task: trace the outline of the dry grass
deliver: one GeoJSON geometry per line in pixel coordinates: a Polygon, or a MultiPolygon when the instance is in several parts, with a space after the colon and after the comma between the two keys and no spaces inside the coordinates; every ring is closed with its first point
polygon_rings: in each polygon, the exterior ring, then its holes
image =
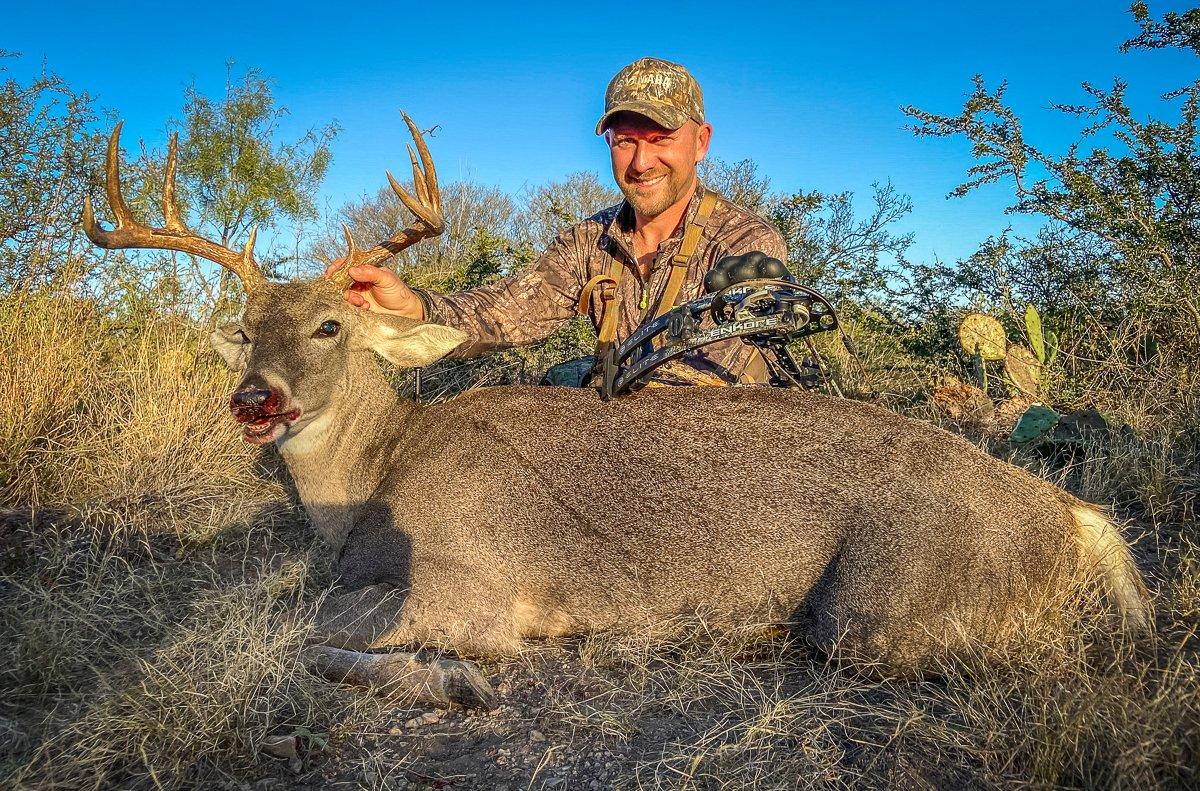
{"type": "Polygon", "coordinates": [[[1113,636],[1106,619],[1079,620],[1062,640],[1047,641],[1042,632],[1002,658],[981,653],[946,665],[938,678],[907,681],[871,679],[786,641],[764,642],[762,628],[748,627],[740,633],[713,635],[698,621],[671,642],[593,637],[579,647],[584,664],[593,674],[549,697],[543,720],[575,741],[645,742],[630,781],[640,787],[700,788],[1017,787],[1183,787],[1199,781],[1195,759],[1200,749],[1200,681],[1196,666],[1197,566],[1200,548],[1189,545],[1177,561],[1189,567],[1159,591],[1160,631],[1154,646],[1133,646],[1113,636]]]}
{"type": "MultiPolygon", "coordinates": [[[[310,537],[270,456],[244,448],[224,412],[231,379],[204,350],[204,335],[181,321],[114,326],[85,302],[34,294],[0,301],[0,651],[0,785],[33,788],[218,786],[272,776],[285,785],[299,777],[260,750],[270,734],[302,734],[307,782],[318,785],[335,767],[363,769],[366,785],[395,788],[419,756],[406,746],[400,758],[362,744],[363,735],[386,736],[391,706],[314,680],[296,666],[305,623],[287,614],[310,609],[328,582],[323,550],[310,537]]],[[[1091,500],[1115,501],[1145,521],[1139,556],[1154,572],[1159,621],[1157,639],[1134,649],[1113,639],[1103,622],[1082,620],[1060,642],[1031,641],[999,662],[985,655],[947,667],[943,677],[919,681],[871,681],[783,639],[764,640],[761,628],[711,635],[702,621],[685,622],[671,639],[596,637],[530,648],[517,662],[489,669],[504,685],[532,690],[524,713],[505,732],[503,714],[469,720],[447,738],[466,749],[483,736],[524,745],[534,721],[554,744],[534,758],[520,787],[564,776],[557,763],[598,745],[617,756],[604,784],[624,787],[730,788],[937,786],[996,788],[1189,786],[1200,782],[1200,557],[1194,523],[1197,476],[1177,418],[1141,418],[1133,429],[1048,469],[1091,500]]],[[[914,404],[912,364],[889,370],[889,349],[871,344],[859,365],[862,386],[895,406],[914,404]]],[[[576,779],[588,778],[580,757],[576,779]]]]}
{"type": "Polygon", "coordinates": [[[101,317],[90,302],[52,294],[34,293],[0,300],[0,405],[0,507],[39,508],[50,504],[137,510],[144,521],[147,502],[154,500],[156,529],[178,535],[220,528],[255,503],[280,496],[283,488],[263,471],[256,455],[236,441],[236,432],[227,419],[225,400],[233,379],[202,346],[204,333],[183,321],[145,319],[143,323],[117,323],[101,317]]]}
{"type": "Polygon", "coordinates": [[[300,730],[334,732],[371,701],[322,684],[300,670],[296,659],[305,634],[303,622],[290,622],[281,612],[303,598],[308,562],[295,557],[267,568],[221,578],[206,562],[130,562],[113,552],[82,564],[81,574],[68,586],[21,585],[7,596],[0,626],[6,638],[6,700],[37,711],[35,742],[10,768],[11,783],[38,788],[176,787],[198,776],[236,775],[263,760],[259,749],[266,736],[300,730]]]}

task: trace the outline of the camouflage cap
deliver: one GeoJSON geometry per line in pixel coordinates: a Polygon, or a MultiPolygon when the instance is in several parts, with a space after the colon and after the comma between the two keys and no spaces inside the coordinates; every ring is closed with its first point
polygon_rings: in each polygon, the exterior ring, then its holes
{"type": "Polygon", "coordinates": [[[682,65],[655,58],[642,58],[627,66],[615,75],[606,89],[605,111],[596,126],[596,134],[602,134],[605,123],[617,112],[628,111],[646,116],[666,129],[678,129],[690,118],[700,124],[704,123],[703,96],[699,84],[682,65]]]}

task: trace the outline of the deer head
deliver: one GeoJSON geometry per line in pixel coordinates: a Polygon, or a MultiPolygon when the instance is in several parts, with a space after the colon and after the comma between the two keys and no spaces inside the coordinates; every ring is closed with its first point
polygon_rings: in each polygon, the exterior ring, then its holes
{"type": "Polygon", "coordinates": [[[184,252],[220,264],[238,276],[248,297],[242,319],[222,326],[212,336],[212,344],[230,367],[244,374],[231,398],[230,408],[248,443],[261,444],[298,433],[328,410],[349,388],[348,378],[355,355],[373,351],[400,367],[422,367],[437,360],[466,339],[458,330],[351,307],[340,296],[350,281],[347,271],[351,266],[382,263],[397,252],[444,229],[433,159],[415,123],[403,114],[418,149],[409,148],[416,197],[410,194],[387,172],[388,183],[416,218],[413,224],[366,251],[358,249],[348,227],[343,225],[348,251],[339,269],[309,281],[277,283],[267,281],[253,256],[254,230],[240,253],[189,232],[181,220],[174,200],[177,136],[170,139],[163,192],[164,227],[155,228],[136,222],[123,199],[119,170],[119,122],[109,139],[105,170],[105,190],[116,225],[107,231],[96,222],[89,198],[85,199],[82,227],[96,245],[108,249],[160,249],[184,252]]]}

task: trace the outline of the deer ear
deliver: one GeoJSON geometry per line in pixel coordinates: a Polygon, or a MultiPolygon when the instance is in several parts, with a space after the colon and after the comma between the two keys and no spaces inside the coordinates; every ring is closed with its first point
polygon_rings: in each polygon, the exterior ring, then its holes
{"type": "Polygon", "coordinates": [[[431,323],[412,324],[406,327],[385,320],[373,322],[369,330],[366,346],[395,365],[404,368],[420,368],[436,362],[468,339],[466,334],[453,328],[431,323]]]}
{"type": "Polygon", "coordinates": [[[210,336],[210,343],[214,349],[224,360],[228,367],[236,371],[240,371],[244,369],[248,360],[251,343],[241,323],[233,322],[218,327],[210,336]]]}

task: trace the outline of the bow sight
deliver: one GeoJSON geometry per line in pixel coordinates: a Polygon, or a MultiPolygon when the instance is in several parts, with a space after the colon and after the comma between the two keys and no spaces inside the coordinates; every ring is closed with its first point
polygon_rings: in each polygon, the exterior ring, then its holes
{"type": "Polygon", "coordinates": [[[643,325],[615,349],[609,349],[600,360],[602,398],[607,399],[633,391],[645,385],[654,369],[695,349],[736,336],[759,349],[767,363],[771,386],[812,388],[821,384],[821,372],[816,361],[797,362],[788,345],[817,333],[839,329],[839,320],[831,303],[815,290],[795,283],[780,262],[763,255],[752,273],[743,256],[723,259],[704,279],[708,295],[684,304],[643,325]],[[775,274],[775,269],[784,273],[779,277],[762,277],[757,274],[775,274]]]}

